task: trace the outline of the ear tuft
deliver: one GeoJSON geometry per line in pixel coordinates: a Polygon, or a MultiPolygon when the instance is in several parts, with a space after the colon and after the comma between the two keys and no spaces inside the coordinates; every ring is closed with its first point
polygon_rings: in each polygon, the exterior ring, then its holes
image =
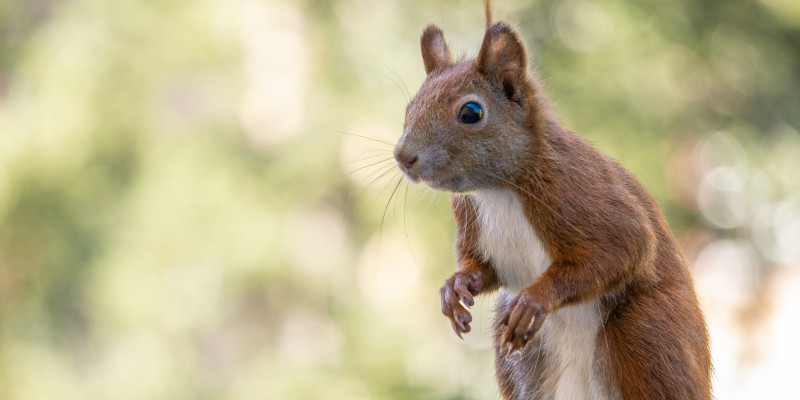
{"type": "Polygon", "coordinates": [[[453,60],[441,29],[434,25],[429,25],[424,31],[421,38],[421,46],[422,56],[425,67],[426,73],[430,74],[434,71],[443,69],[453,64],[453,60]]]}
{"type": "Polygon", "coordinates": [[[477,60],[479,72],[492,79],[496,79],[502,86],[507,98],[514,101],[522,89],[527,71],[527,58],[524,46],[518,35],[513,28],[502,22],[498,22],[487,31],[477,60]]]}

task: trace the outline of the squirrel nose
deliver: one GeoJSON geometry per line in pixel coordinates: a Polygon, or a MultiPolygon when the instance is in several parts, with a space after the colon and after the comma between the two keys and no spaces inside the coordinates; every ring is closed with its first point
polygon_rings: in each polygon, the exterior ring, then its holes
{"type": "Polygon", "coordinates": [[[403,147],[398,147],[395,152],[395,158],[401,168],[406,172],[411,171],[417,164],[419,160],[418,154],[412,152],[404,151],[403,147]]]}
{"type": "Polygon", "coordinates": [[[418,155],[415,154],[410,156],[402,158],[403,159],[399,160],[403,166],[406,170],[410,170],[417,162],[419,158],[418,155]]]}

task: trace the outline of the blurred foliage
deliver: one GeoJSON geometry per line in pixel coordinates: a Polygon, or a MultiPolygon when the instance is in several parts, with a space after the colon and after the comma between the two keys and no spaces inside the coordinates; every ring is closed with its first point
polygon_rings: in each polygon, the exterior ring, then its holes
{"type": "MultiPolygon", "coordinates": [[[[482,7],[478,1],[257,0],[133,1],[70,0],[0,1],[0,399],[317,399],[481,399],[497,397],[488,345],[492,298],[479,300],[475,313],[482,321],[464,343],[455,340],[439,311],[438,286],[453,271],[452,224],[445,195],[405,185],[391,162],[391,145],[400,135],[405,103],[424,78],[417,37],[427,23],[442,24],[452,47],[474,56],[483,33],[482,7]]],[[[744,266],[721,277],[736,277],[737,313],[759,298],[771,270],[800,267],[800,5],[792,0],[675,1],[496,0],[496,16],[518,25],[528,44],[531,60],[567,125],[630,168],[658,199],[699,274],[730,253],[744,266]]],[[[717,395],[743,396],[729,377],[750,370],[718,365],[717,395]]],[[[759,360],[757,352],[745,351],[748,357],[727,357],[742,364],[759,360]]],[[[708,297],[710,319],[725,304],[708,297]]]]}

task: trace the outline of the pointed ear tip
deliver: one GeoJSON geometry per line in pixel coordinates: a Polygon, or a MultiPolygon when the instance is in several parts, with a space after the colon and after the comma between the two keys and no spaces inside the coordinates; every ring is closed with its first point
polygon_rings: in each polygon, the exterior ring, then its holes
{"type": "Polygon", "coordinates": [[[426,37],[432,35],[439,35],[439,36],[443,35],[443,31],[437,25],[433,24],[428,24],[423,31],[422,37],[426,37]]]}
{"type": "Polygon", "coordinates": [[[510,34],[514,36],[518,36],[517,31],[512,26],[505,22],[500,21],[492,25],[491,30],[492,34],[502,34],[500,33],[510,34]]]}
{"type": "Polygon", "coordinates": [[[438,26],[431,24],[426,27],[420,39],[422,55],[426,71],[429,74],[436,70],[442,69],[453,63],[452,59],[442,31],[438,26]]]}

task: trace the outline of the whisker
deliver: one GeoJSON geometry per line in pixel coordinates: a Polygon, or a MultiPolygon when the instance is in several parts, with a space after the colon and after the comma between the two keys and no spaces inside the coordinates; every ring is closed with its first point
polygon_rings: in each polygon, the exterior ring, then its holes
{"type": "Polygon", "coordinates": [[[365,156],[362,158],[347,162],[346,164],[356,164],[360,163],[365,162],[368,160],[373,159],[379,157],[385,157],[389,156],[388,159],[394,158],[392,157],[394,156],[389,153],[383,152],[384,153],[375,154],[367,156],[365,156]]]}
{"type": "Polygon", "coordinates": [[[365,150],[359,154],[359,156],[363,156],[369,154],[375,153],[386,154],[393,154],[393,149],[389,149],[383,148],[378,149],[372,148],[374,149],[369,149],[365,150]]]}
{"type": "Polygon", "coordinates": [[[358,196],[353,202],[353,206],[352,207],[354,216],[356,211],[356,205],[362,202],[369,189],[376,183],[381,179],[393,171],[390,166],[385,166],[380,168],[379,168],[372,172],[363,179],[359,184],[361,184],[368,179],[373,176],[377,173],[379,175],[370,180],[370,182],[363,187],[358,196]]]}
{"type": "Polygon", "coordinates": [[[360,202],[368,189],[376,183],[385,177],[394,170],[393,165],[389,164],[390,165],[385,165],[378,168],[374,171],[365,177],[360,183],[361,184],[368,179],[372,177],[371,181],[364,186],[359,197],[360,202]],[[373,177],[376,174],[378,176],[373,177]]]}
{"type": "MultiPolygon", "coordinates": [[[[402,182],[402,177],[400,177],[397,182],[397,183],[394,187],[394,188],[390,194],[389,199],[383,213],[381,222],[381,226],[383,226],[383,222],[391,202],[397,192],[399,187],[402,182]]],[[[395,200],[395,204],[396,206],[396,202],[395,200]]]]}
{"type": "MultiPolygon", "coordinates": [[[[347,176],[351,175],[356,172],[365,168],[368,168],[373,166],[391,161],[393,158],[389,157],[376,162],[371,163],[367,165],[362,166],[350,171],[346,174],[347,176]]],[[[394,163],[390,164],[394,166],[394,163]]]]}
{"type": "Polygon", "coordinates": [[[388,173],[390,172],[396,167],[394,163],[386,163],[376,168],[373,172],[369,173],[366,177],[359,182],[359,185],[363,185],[368,179],[373,178],[369,183],[364,186],[367,187],[375,183],[382,178],[388,173]],[[373,175],[378,174],[378,177],[373,175]]]}
{"type": "MultiPolygon", "coordinates": [[[[397,207],[399,200],[399,193],[398,191],[396,198],[395,196],[395,200],[393,208],[393,217],[395,222],[395,226],[397,226],[397,207]]],[[[402,182],[402,177],[400,181],[398,181],[398,189],[402,182]]]]}
{"type": "MultiPolygon", "coordinates": [[[[391,173],[392,173],[391,177],[388,179],[390,182],[394,180],[397,175],[400,171],[396,169],[389,169],[378,177],[376,180],[379,180],[385,177],[391,173]]],[[[380,192],[378,196],[370,203],[370,207],[374,206],[375,202],[380,198],[381,198],[388,188],[392,186],[389,184],[384,187],[380,192]]]]}
{"type": "MultiPolygon", "coordinates": [[[[349,195],[345,205],[346,209],[348,206],[354,216],[356,213],[356,208],[358,204],[362,202],[365,196],[371,187],[387,175],[392,172],[395,163],[388,163],[387,164],[380,166],[368,174],[362,179],[358,183],[359,186],[363,186],[357,198],[354,199],[349,195]],[[369,180],[367,184],[364,183],[369,180]]],[[[357,169],[348,173],[348,176],[357,171],[357,169]]]]}
{"type": "Polygon", "coordinates": [[[386,78],[400,91],[402,99],[398,100],[395,94],[390,96],[397,107],[404,111],[406,107],[403,103],[404,100],[407,105],[408,101],[405,101],[405,94],[400,86],[392,77],[380,70],[374,68],[368,67],[364,68],[368,70],[379,74],[386,78]]]}
{"type": "MultiPolygon", "coordinates": [[[[359,185],[363,185],[365,181],[371,177],[376,173],[389,169],[396,168],[396,164],[388,159],[373,163],[379,165],[373,171],[368,174],[360,181],[359,180],[359,185]]],[[[358,171],[356,169],[350,173],[358,171]]]]}
{"type": "Polygon", "coordinates": [[[404,215],[403,213],[404,230],[406,234],[407,241],[409,242],[409,246],[412,247],[411,246],[408,229],[408,205],[407,207],[408,199],[408,193],[409,185],[408,181],[405,181],[404,205],[404,215]]]}
{"type": "Polygon", "coordinates": [[[435,190],[431,190],[429,187],[429,191],[433,194],[425,210],[426,214],[428,212],[436,200],[436,197],[438,193],[439,192],[435,190]]]}
{"type": "Polygon", "coordinates": [[[396,185],[390,194],[382,216],[379,228],[379,238],[378,242],[380,248],[380,244],[382,240],[383,225],[385,220],[386,214],[393,198],[397,192],[398,189],[403,180],[402,175],[398,180],[396,185]]]}
{"type": "Polygon", "coordinates": [[[403,180],[405,185],[404,192],[404,205],[403,211],[404,213],[403,218],[404,230],[406,238],[410,253],[415,262],[419,265],[421,265],[420,259],[418,257],[410,239],[410,235],[408,219],[408,195],[409,189],[411,185],[408,180],[403,180]]]}
{"type": "MultiPolygon", "coordinates": [[[[408,88],[403,80],[396,71],[382,61],[376,57],[366,53],[361,53],[365,55],[370,58],[371,58],[379,63],[385,67],[394,74],[394,75],[402,84],[405,90],[404,94],[407,102],[411,102],[411,97],[410,92],[408,88]]],[[[392,80],[398,87],[403,93],[403,90],[399,87],[394,80],[392,80]]]]}
{"type": "MultiPolygon", "coordinates": [[[[358,145],[362,145],[366,143],[373,143],[379,139],[372,138],[368,138],[370,139],[366,139],[351,143],[348,144],[348,147],[353,147],[358,145]]],[[[388,140],[385,142],[390,143],[388,140]]],[[[380,144],[384,144],[386,143],[382,143],[380,144]]],[[[391,148],[390,150],[387,151],[391,151],[391,148]]],[[[385,150],[387,149],[382,149],[385,150]]]]}
{"type": "Polygon", "coordinates": [[[388,141],[388,140],[377,138],[369,137],[364,135],[343,131],[330,128],[311,122],[309,124],[322,129],[332,132],[350,136],[358,137],[366,140],[383,144],[387,145],[394,148],[395,144],[388,141]]]}

